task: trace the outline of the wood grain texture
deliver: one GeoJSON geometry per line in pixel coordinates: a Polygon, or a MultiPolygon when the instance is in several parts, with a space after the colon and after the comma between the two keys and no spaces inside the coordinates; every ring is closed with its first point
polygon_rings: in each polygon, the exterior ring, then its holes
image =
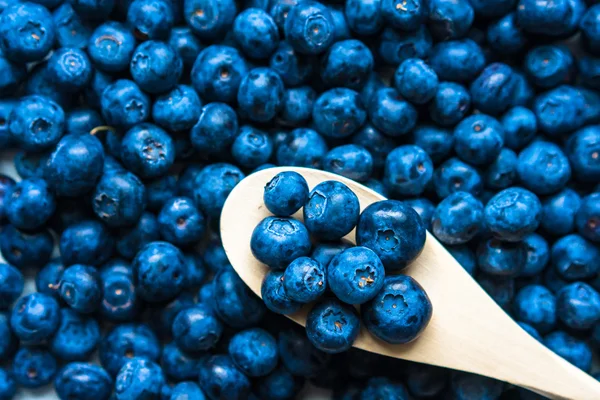
{"type": "MultiPolygon", "coordinates": [[[[491,377],[530,389],[553,399],[590,400],[600,399],[600,383],[546,348],[517,325],[485,292],[432,235],[428,231],[424,251],[403,273],[410,275],[420,283],[429,295],[433,306],[433,317],[428,327],[416,341],[405,345],[390,345],[375,338],[363,326],[354,346],[361,349],[393,357],[475,373],[491,377]]],[[[313,169],[282,167],[260,171],[249,176],[239,183],[230,194],[224,206],[221,218],[221,234],[224,247],[229,260],[242,279],[259,297],[262,280],[268,268],[253,257],[250,247],[251,234],[258,223],[270,214],[263,202],[264,185],[279,172],[293,170],[303,175],[311,189],[319,183],[328,180],[336,180],[344,183],[354,191],[359,199],[362,210],[369,205],[386,198],[355,182],[337,175],[313,169]]],[[[308,306],[301,311],[289,317],[304,326],[308,306]]],[[[354,230],[345,238],[355,244],[354,230]]],[[[293,217],[303,220],[300,211],[293,217]]]]}

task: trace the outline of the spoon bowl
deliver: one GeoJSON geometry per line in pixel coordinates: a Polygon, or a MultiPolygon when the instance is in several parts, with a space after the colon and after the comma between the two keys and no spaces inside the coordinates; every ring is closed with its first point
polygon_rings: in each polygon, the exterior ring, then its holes
{"type": "MultiPolygon", "coordinates": [[[[363,325],[353,347],[387,356],[469,372],[505,381],[528,389],[553,399],[585,400],[600,399],[600,383],[590,376],[554,353],[527,333],[502,310],[432,235],[428,231],[423,253],[401,273],[414,277],[426,291],[433,305],[433,317],[420,337],[411,343],[400,345],[386,343],[371,335],[363,325]]],[[[253,256],[250,247],[251,234],[261,220],[271,215],[263,202],[264,186],[277,174],[284,171],[295,171],[305,178],[310,189],[323,181],[334,180],[344,183],[357,195],[362,211],[371,204],[387,198],[364,186],[341,176],[319,170],[295,167],[279,167],[259,171],[245,178],[232,190],[223,207],[220,224],[223,245],[228,258],[234,269],[255,294],[261,297],[261,285],[268,268],[253,256]]],[[[288,317],[304,326],[310,305],[288,317]]],[[[344,238],[355,244],[354,230],[344,238]]],[[[293,216],[302,221],[302,211],[293,216]]]]}

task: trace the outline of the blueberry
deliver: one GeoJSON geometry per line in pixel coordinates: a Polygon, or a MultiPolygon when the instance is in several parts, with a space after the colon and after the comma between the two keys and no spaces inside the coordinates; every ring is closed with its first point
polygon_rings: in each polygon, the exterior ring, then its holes
{"type": "Polygon", "coordinates": [[[100,271],[100,276],[102,284],[103,296],[99,311],[102,316],[108,320],[113,321],[128,321],[137,316],[141,303],[136,287],[133,280],[133,272],[128,264],[123,265],[121,260],[116,260],[106,264],[100,271]]]}
{"type": "Polygon", "coordinates": [[[536,195],[522,188],[514,187],[503,190],[490,199],[485,208],[485,223],[488,229],[499,239],[516,242],[521,240],[528,234],[536,230],[540,224],[541,216],[541,204],[536,195]]]}
{"type": "Polygon", "coordinates": [[[541,336],[537,330],[531,326],[525,323],[521,322],[517,322],[518,325],[530,335],[540,342],[543,340],[541,336]]]}
{"type": "Polygon", "coordinates": [[[118,22],[113,21],[109,21],[97,27],[91,35],[87,46],[89,56],[94,63],[95,67],[108,72],[117,72],[125,70],[129,65],[136,43],[133,34],[128,30],[126,26],[118,22]]]}
{"type": "Polygon", "coordinates": [[[313,106],[316,97],[316,93],[309,85],[296,88],[289,88],[285,90],[282,102],[283,102],[281,110],[277,118],[278,122],[287,126],[300,126],[307,122],[311,119],[313,106]]]}
{"type": "Polygon", "coordinates": [[[176,51],[170,46],[164,42],[152,41],[146,41],[138,46],[135,50],[131,58],[130,67],[130,72],[133,79],[139,86],[142,90],[153,94],[167,92],[175,87],[182,73],[183,67],[183,62],[176,51]]]}
{"type": "Polygon", "coordinates": [[[527,258],[525,266],[521,274],[523,276],[535,276],[541,273],[545,268],[549,260],[549,246],[546,240],[541,236],[536,233],[532,233],[524,237],[523,241],[527,249],[527,258]]]}
{"type": "Polygon", "coordinates": [[[483,400],[492,400],[500,397],[504,389],[505,384],[500,381],[478,375],[456,371],[452,373],[450,381],[450,394],[457,399],[467,399],[475,396],[483,400]]]}
{"type": "Polygon", "coordinates": [[[50,259],[54,245],[54,240],[50,231],[46,229],[33,232],[25,232],[17,230],[13,225],[4,225],[0,231],[0,251],[5,260],[10,264],[21,269],[29,267],[40,268],[47,263],[50,259]]]}
{"type": "Polygon", "coordinates": [[[282,41],[271,57],[269,64],[272,69],[279,74],[282,80],[286,86],[296,86],[305,83],[307,83],[313,72],[312,58],[298,53],[286,42],[282,41]]]}
{"type": "Polygon", "coordinates": [[[214,277],[214,309],[218,317],[228,325],[234,328],[245,328],[255,326],[263,317],[266,311],[262,302],[250,290],[236,273],[230,265],[220,270],[214,277]]]}
{"type": "Polygon", "coordinates": [[[154,362],[144,358],[133,358],[125,363],[116,377],[115,384],[115,396],[117,400],[126,400],[146,397],[151,398],[159,398],[163,385],[165,385],[165,377],[160,367],[154,362]]]}
{"type": "Polygon", "coordinates": [[[460,245],[456,246],[451,246],[445,247],[448,251],[471,276],[473,276],[477,267],[477,262],[475,254],[467,245],[460,245]]]}
{"type": "Polygon", "coordinates": [[[308,314],[306,322],[307,337],[315,347],[327,353],[339,353],[348,350],[352,345],[358,336],[360,329],[360,319],[357,311],[351,306],[334,299],[326,299],[314,306],[308,314]]]}
{"type": "Polygon", "coordinates": [[[470,28],[474,18],[474,11],[469,1],[465,0],[453,1],[455,0],[431,0],[429,3],[429,16],[428,25],[433,37],[440,41],[463,37],[470,28]]]}
{"type": "Polygon", "coordinates": [[[165,175],[174,162],[175,154],[173,139],[162,129],[150,123],[143,123],[135,126],[128,131],[123,138],[121,146],[122,158],[124,166],[136,174],[143,178],[155,178],[165,175]]]}
{"type": "Polygon", "coordinates": [[[580,282],[575,282],[565,287],[558,292],[556,300],[557,316],[567,327],[577,330],[585,330],[594,326],[600,319],[600,294],[586,283],[580,282]]]}
{"type": "Polygon", "coordinates": [[[34,347],[21,347],[14,357],[12,365],[12,376],[18,385],[27,388],[38,388],[46,385],[51,382],[58,369],[56,359],[47,351],[42,348],[34,347]]]}
{"type": "Polygon", "coordinates": [[[93,209],[98,218],[111,227],[119,227],[132,225],[138,221],[144,209],[146,192],[143,183],[133,174],[126,171],[107,174],[104,174],[98,183],[92,195],[93,199],[92,203],[93,209]]]}
{"type": "Polygon", "coordinates": [[[411,394],[422,397],[433,397],[442,393],[446,387],[449,373],[446,369],[424,364],[413,363],[408,370],[407,383],[408,388],[411,394]]]}
{"type": "Polygon", "coordinates": [[[102,173],[104,164],[104,153],[100,141],[95,137],[91,135],[82,135],[70,134],[63,137],[58,143],[56,147],[50,155],[44,169],[44,178],[58,196],[76,197],[89,192],[96,184],[102,173]]]}
{"type": "Polygon", "coordinates": [[[570,132],[583,126],[585,119],[580,117],[585,111],[586,107],[585,100],[580,92],[572,86],[565,85],[560,86],[540,94],[535,99],[532,109],[536,116],[539,130],[551,136],[556,136],[570,132]]]}
{"type": "Polygon", "coordinates": [[[55,27],[56,35],[56,42],[62,47],[85,48],[88,44],[88,40],[92,32],[90,26],[76,13],[71,4],[65,2],[54,10],[52,16],[55,27]]]}
{"type": "Polygon", "coordinates": [[[58,372],[54,382],[55,389],[58,395],[61,399],[76,398],[83,400],[109,400],[112,390],[112,379],[108,373],[101,367],[88,363],[78,362],[74,362],[68,364],[58,372]]]}
{"type": "Polygon", "coordinates": [[[517,9],[517,16],[518,22],[522,29],[529,33],[546,35],[551,36],[563,36],[571,34],[577,27],[582,16],[585,10],[585,3],[581,0],[570,1],[568,0],[562,0],[558,1],[550,7],[535,0],[520,0],[517,9]]]}
{"type": "Polygon", "coordinates": [[[75,311],[69,308],[64,308],[60,310],[60,324],[56,332],[49,343],[49,348],[53,355],[62,360],[67,361],[82,361],[87,359],[95,349],[100,340],[100,330],[98,322],[92,317],[82,315],[75,311]]]}
{"type": "Polygon", "coordinates": [[[332,44],[335,39],[335,24],[329,9],[320,3],[310,0],[301,2],[290,10],[284,25],[285,37],[289,44],[297,51],[303,54],[320,54],[327,50],[332,44]]]}
{"type": "Polygon", "coordinates": [[[435,206],[428,199],[420,197],[421,198],[417,198],[407,199],[403,201],[404,204],[412,208],[418,214],[427,230],[431,230],[431,221],[435,210],[435,206]]]}
{"type": "Polygon", "coordinates": [[[0,79],[0,94],[3,96],[7,96],[15,92],[24,80],[27,74],[25,66],[18,64],[7,59],[2,55],[0,55],[0,71],[2,71],[3,75],[0,79]]]}
{"type": "Polygon", "coordinates": [[[403,61],[396,71],[394,76],[395,86],[400,95],[409,101],[415,104],[425,104],[434,97],[437,91],[438,82],[438,76],[435,71],[422,60],[410,58],[403,61]]]}
{"type": "Polygon", "coordinates": [[[318,132],[327,137],[336,138],[341,138],[349,136],[353,134],[362,126],[366,119],[367,114],[358,93],[353,90],[345,88],[336,88],[325,92],[320,95],[315,102],[312,115],[315,127],[318,132]]]}
{"type": "Polygon", "coordinates": [[[44,58],[54,45],[56,33],[52,17],[49,11],[43,6],[29,2],[19,2],[6,7],[0,15],[0,48],[6,57],[16,62],[21,63],[40,61],[44,58]]]}
{"type": "Polygon", "coordinates": [[[366,327],[373,335],[386,342],[396,344],[407,343],[417,338],[430,321],[432,313],[432,305],[423,288],[412,278],[404,275],[386,276],[383,288],[375,297],[364,305],[362,311],[362,317],[366,327]]]}
{"type": "Polygon", "coordinates": [[[155,241],[159,239],[159,226],[156,218],[151,212],[143,212],[137,222],[131,227],[122,229],[119,231],[119,235],[116,242],[116,249],[119,255],[127,259],[132,259],[139,250],[148,243],[155,241]]]}
{"type": "Polygon", "coordinates": [[[208,166],[198,173],[194,181],[194,185],[192,197],[197,207],[205,216],[215,218],[219,217],[225,201],[227,197],[233,189],[245,176],[237,167],[231,164],[223,163],[216,163],[208,166]]]}
{"type": "Polygon", "coordinates": [[[437,207],[431,219],[432,229],[432,233],[443,243],[451,245],[464,244],[471,240],[480,230],[482,226],[484,217],[484,208],[480,201],[478,200],[469,193],[463,192],[455,192],[440,202],[437,207]]]}
{"type": "Polygon", "coordinates": [[[236,366],[230,357],[226,355],[214,355],[206,360],[200,365],[199,382],[204,393],[210,398],[219,398],[223,393],[227,393],[228,397],[241,399],[248,398],[250,391],[250,381],[236,366]]]}
{"type": "Polygon", "coordinates": [[[163,239],[178,246],[183,246],[190,245],[200,240],[205,232],[206,226],[205,217],[196,207],[190,198],[183,197],[173,197],[165,203],[158,216],[158,229],[163,239]]]}
{"type": "Polygon", "coordinates": [[[157,334],[160,339],[168,339],[172,337],[172,329],[173,321],[180,312],[195,305],[195,299],[192,292],[184,290],[179,295],[169,302],[156,303],[146,308],[145,312],[150,328],[157,334]]]}
{"type": "Polygon", "coordinates": [[[102,365],[112,376],[116,376],[119,371],[127,361],[135,357],[146,359],[152,361],[157,361],[160,356],[160,343],[151,329],[144,324],[132,323],[125,324],[117,325],[108,332],[101,341],[99,349],[99,358],[102,365]]]}
{"type": "Polygon", "coordinates": [[[99,93],[102,114],[107,124],[127,129],[147,120],[150,116],[151,112],[151,105],[149,96],[144,92],[140,88],[135,82],[125,79],[121,79],[106,85],[103,91],[99,93]]]}
{"type": "Polygon", "coordinates": [[[168,0],[134,0],[129,3],[127,11],[127,24],[132,30],[134,35],[140,40],[159,40],[167,38],[174,22],[173,8],[168,0]]]}
{"type": "Polygon", "coordinates": [[[596,125],[592,125],[581,129],[572,134],[567,142],[566,151],[574,173],[578,180],[586,182],[596,182],[600,177],[600,128],[596,125]]]}
{"type": "Polygon", "coordinates": [[[575,234],[571,234],[561,238],[554,243],[551,248],[551,264],[559,274],[565,279],[569,280],[588,279],[594,277],[600,269],[600,252],[596,246],[579,235],[575,234]]]}
{"type": "Polygon", "coordinates": [[[178,85],[168,92],[158,97],[153,104],[152,113],[153,120],[161,127],[170,131],[175,132],[189,130],[197,123],[201,113],[202,102],[192,87],[185,85],[178,85]]]}
{"type": "Polygon", "coordinates": [[[208,47],[201,51],[194,64],[191,73],[191,78],[194,88],[202,98],[211,101],[231,102],[236,98],[240,84],[248,72],[248,66],[244,59],[236,49],[228,46],[216,45],[208,47]]]}
{"type": "Polygon", "coordinates": [[[465,87],[459,84],[451,82],[442,82],[438,85],[437,92],[429,104],[429,114],[431,119],[440,126],[447,127],[454,126],[466,116],[471,107],[471,95],[465,87]]]}
{"type": "Polygon", "coordinates": [[[598,28],[600,21],[600,6],[596,5],[591,5],[587,10],[582,17],[579,26],[581,33],[583,42],[587,50],[594,55],[600,55],[600,31],[598,28]]]}
{"type": "Polygon", "coordinates": [[[366,400],[374,398],[380,398],[385,396],[389,396],[392,398],[400,400],[407,400],[410,398],[405,386],[401,383],[396,383],[386,377],[370,377],[365,384],[365,386],[360,394],[358,398],[361,400],[366,400]]]}
{"type": "Polygon", "coordinates": [[[256,8],[248,8],[237,15],[233,24],[233,36],[243,52],[251,58],[263,59],[267,58],[274,52],[278,45],[279,41],[279,35],[278,28],[274,20],[266,11],[256,8]]]}
{"type": "Polygon", "coordinates": [[[201,255],[197,253],[192,251],[184,254],[186,265],[186,278],[184,288],[194,290],[201,286],[205,279],[207,275],[207,270],[205,266],[201,255]]]}
{"type": "Polygon", "coordinates": [[[13,109],[16,104],[16,101],[11,99],[8,100],[4,99],[0,101],[0,146],[3,148],[8,148],[13,145],[13,141],[12,136],[9,129],[8,121],[11,113],[13,109]]]}
{"type": "Polygon", "coordinates": [[[309,190],[306,182],[302,175],[292,171],[278,173],[271,181],[269,181],[265,186],[263,198],[265,205],[272,213],[278,216],[289,216],[293,214],[306,204],[309,196],[309,190]]]}
{"type": "Polygon", "coordinates": [[[542,204],[542,216],[540,225],[548,234],[561,236],[573,232],[575,228],[575,219],[581,203],[581,199],[575,191],[567,188],[550,197],[545,198],[542,204]]]}
{"type": "Polygon", "coordinates": [[[204,400],[205,398],[204,394],[196,383],[190,381],[186,382],[182,382],[176,385],[172,388],[170,400],[186,399],[184,398],[191,400],[204,400]]]}
{"type": "Polygon", "coordinates": [[[383,181],[387,189],[392,193],[404,196],[411,196],[420,195],[431,180],[433,173],[433,164],[429,156],[424,150],[417,146],[411,145],[405,145],[396,148],[389,153],[386,159],[384,177],[383,181]]]}
{"type": "Polygon", "coordinates": [[[12,303],[20,297],[23,291],[24,285],[24,279],[22,273],[14,267],[8,264],[0,263],[0,310],[8,309],[12,304],[12,303]]]}
{"type": "Polygon", "coordinates": [[[360,216],[356,232],[357,244],[371,249],[378,255],[388,272],[403,269],[421,253],[425,242],[426,230],[418,214],[409,206],[394,200],[387,200],[374,203],[366,208],[360,216]]]}
{"type": "Polygon", "coordinates": [[[575,222],[578,232],[585,238],[596,243],[600,242],[600,193],[592,193],[582,199],[580,208],[576,215],[575,222]]]}
{"type": "Polygon", "coordinates": [[[288,371],[297,376],[312,377],[317,375],[325,370],[330,359],[328,354],[318,349],[309,341],[305,332],[294,329],[286,329],[278,333],[278,342],[280,357],[283,365],[288,371]]]}
{"type": "Polygon", "coordinates": [[[509,310],[515,295],[515,278],[489,274],[482,272],[477,275],[477,281],[482,288],[499,306],[505,310],[509,310]]]}
{"type": "Polygon", "coordinates": [[[514,277],[520,274],[523,270],[527,261],[527,248],[523,242],[507,242],[492,238],[480,242],[477,248],[477,264],[482,271],[495,276],[514,277]]]}
{"type": "Polygon", "coordinates": [[[345,16],[352,31],[360,35],[371,35],[377,33],[382,28],[384,23],[382,9],[382,0],[346,0],[345,9],[345,16]]]}
{"type": "Polygon", "coordinates": [[[413,31],[420,27],[427,19],[429,12],[426,1],[420,0],[412,0],[405,2],[402,0],[383,0],[381,3],[381,14],[386,22],[399,29],[405,31],[413,31]]]}
{"type": "Polygon", "coordinates": [[[552,45],[546,45],[537,47],[529,51],[525,57],[524,68],[525,72],[531,82],[542,88],[550,88],[555,87],[562,83],[568,83],[573,75],[574,65],[574,61],[573,56],[568,48],[564,46],[552,45]]]}
{"type": "Polygon", "coordinates": [[[391,138],[383,134],[369,123],[366,123],[353,135],[351,139],[354,144],[364,147],[371,155],[373,167],[376,170],[384,165],[387,155],[395,148],[395,141],[391,138]]]}
{"type": "Polygon", "coordinates": [[[375,252],[365,247],[352,247],[335,256],[329,264],[327,270],[327,282],[332,292],[342,301],[349,304],[362,304],[372,299],[380,291],[384,284],[385,270],[383,264],[375,252]]]}
{"type": "Polygon", "coordinates": [[[66,113],[65,124],[65,133],[89,133],[98,127],[104,125],[104,122],[99,112],[92,108],[84,107],[74,109],[66,113]]]}
{"type": "Polygon", "coordinates": [[[15,380],[10,372],[0,367],[0,397],[6,399],[12,399],[16,393],[17,388],[15,380]]]}
{"type": "Polygon", "coordinates": [[[61,236],[59,245],[62,261],[65,265],[80,264],[96,266],[105,263],[110,257],[114,248],[114,241],[107,228],[101,223],[95,220],[87,220],[73,224],[66,228],[61,236]]]}
{"type": "Polygon", "coordinates": [[[283,278],[283,285],[285,293],[292,301],[300,303],[308,303],[316,300],[323,295],[327,287],[327,283],[326,270],[320,262],[308,257],[299,257],[290,263],[285,270],[283,278]]]}
{"type": "Polygon", "coordinates": [[[516,320],[526,323],[541,333],[544,334],[554,329],[557,321],[557,300],[550,290],[543,286],[534,284],[526,286],[519,291],[514,300],[513,307],[513,315],[516,320]]]}
{"type": "Polygon", "coordinates": [[[529,38],[521,28],[518,23],[516,14],[515,12],[511,12],[488,25],[487,32],[487,40],[491,49],[501,54],[513,55],[519,52],[527,45],[529,38]]]}
{"type": "Polygon", "coordinates": [[[14,306],[10,321],[13,332],[22,342],[36,344],[48,339],[55,333],[59,326],[60,320],[60,311],[58,301],[51,296],[41,293],[32,293],[19,299],[14,306]]]}
{"type": "Polygon", "coordinates": [[[275,270],[268,271],[263,280],[261,287],[261,296],[266,307],[272,312],[280,314],[293,314],[301,308],[303,303],[293,300],[289,297],[284,286],[284,271],[275,270]]]}
{"type": "Polygon", "coordinates": [[[577,61],[577,65],[578,71],[580,75],[581,83],[588,88],[597,90],[600,86],[599,78],[600,70],[600,58],[588,56],[585,56],[577,61]]]}
{"type": "Polygon", "coordinates": [[[368,180],[371,175],[373,167],[373,159],[368,150],[361,146],[350,144],[337,147],[328,152],[323,161],[325,170],[361,182],[368,180]]]}
{"type": "Polygon", "coordinates": [[[215,239],[208,243],[205,249],[204,256],[204,260],[207,265],[211,271],[215,273],[221,269],[229,265],[228,259],[220,239],[215,239]]]}
{"type": "Polygon", "coordinates": [[[558,355],[584,371],[590,371],[592,364],[592,350],[585,342],[574,337],[562,331],[555,331],[544,338],[544,343],[547,347],[558,355]]]}
{"type": "Polygon", "coordinates": [[[192,67],[198,55],[203,49],[204,47],[198,38],[195,36],[190,27],[186,26],[179,27],[175,27],[171,30],[168,42],[171,47],[178,53],[186,67],[192,67]]]}
{"type": "Polygon", "coordinates": [[[494,161],[498,156],[502,150],[504,139],[504,131],[502,125],[494,118],[484,114],[478,114],[466,118],[457,125],[454,130],[454,148],[458,156],[464,161],[474,165],[486,165],[494,161]]]}
{"type": "Polygon", "coordinates": [[[202,108],[198,120],[191,130],[191,142],[194,148],[201,152],[212,152],[217,153],[225,151],[235,140],[238,134],[238,117],[234,110],[226,104],[222,103],[210,103],[202,108]]]}
{"type": "Polygon", "coordinates": [[[60,297],[66,304],[78,312],[86,314],[91,313],[97,310],[102,299],[102,286],[99,275],[96,268],[89,266],[78,264],[66,268],[61,277],[60,284],[60,297]]]}
{"type": "Polygon", "coordinates": [[[273,150],[273,145],[271,137],[265,132],[248,125],[245,125],[240,128],[239,134],[236,138],[232,146],[231,152],[233,157],[240,166],[247,168],[255,168],[267,162],[271,157],[273,150]]]}
{"type": "Polygon", "coordinates": [[[80,90],[87,86],[92,78],[93,70],[91,62],[86,53],[82,50],[74,48],[61,48],[53,53],[51,57],[48,61],[48,78],[50,78],[59,90],[72,93],[80,90]]]}
{"type": "Polygon", "coordinates": [[[318,168],[322,165],[322,161],[328,150],[325,140],[314,130],[307,128],[299,128],[293,130],[284,138],[282,143],[277,147],[276,154],[276,160],[279,165],[284,165],[305,167],[312,168],[318,168]]]}
{"type": "Polygon", "coordinates": [[[432,48],[429,60],[430,67],[440,80],[446,81],[463,82],[469,82],[476,78],[485,66],[486,62],[484,53],[480,46],[471,39],[462,39],[458,40],[445,41],[438,43],[432,48]]]}
{"type": "Polygon", "coordinates": [[[160,241],[149,243],[140,250],[133,261],[132,267],[134,271],[134,275],[140,297],[149,302],[159,302],[171,299],[178,295],[184,286],[185,274],[186,270],[185,261],[182,252],[176,247],[169,243],[160,241]]]}
{"type": "Polygon", "coordinates": [[[234,364],[246,375],[252,377],[259,377],[268,375],[276,368],[278,360],[278,350],[277,343],[274,337],[263,329],[258,328],[254,328],[237,332],[231,339],[229,343],[228,350],[229,355],[234,364]]]}
{"type": "Polygon", "coordinates": [[[195,380],[197,377],[200,359],[183,352],[180,350],[175,342],[167,343],[164,347],[163,346],[160,364],[166,376],[176,382],[180,382],[186,380],[195,380]]]}
{"type": "Polygon", "coordinates": [[[481,73],[471,84],[470,91],[474,106],[481,111],[488,114],[495,115],[501,114],[511,106],[512,95],[515,90],[516,84],[515,76],[512,68],[505,64],[501,63],[492,63],[485,67],[481,73]]]}
{"type": "Polygon", "coordinates": [[[234,0],[184,0],[183,11],[187,24],[198,37],[202,40],[216,40],[230,30],[237,12],[236,4],[234,0]]]}
{"type": "Polygon", "coordinates": [[[385,63],[395,66],[397,66],[407,59],[412,58],[418,58],[422,59],[427,58],[431,50],[432,44],[432,38],[430,32],[425,26],[421,25],[418,29],[410,32],[405,32],[388,27],[385,28],[378,42],[378,53],[385,63]]]}
{"type": "Polygon", "coordinates": [[[571,169],[568,158],[558,146],[551,142],[539,141],[535,141],[521,151],[518,158],[517,171],[520,179],[524,186],[538,194],[551,194],[556,192],[563,188],[571,176],[571,169]]]}
{"type": "Polygon", "coordinates": [[[331,47],[326,54],[322,57],[320,75],[325,85],[329,87],[344,87],[355,90],[359,90],[363,87],[372,71],[374,62],[372,53],[364,43],[358,40],[352,39],[335,42],[331,47]]]}
{"type": "Polygon", "coordinates": [[[357,196],[345,185],[337,181],[325,181],[314,187],[310,193],[308,200],[303,210],[304,214],[304,221],[309,232],[320,239],[327,240],[337,240],[348,234],[355,227],[359,217],[360,207],[357,196]]]}
{"type": "Polygon", "coordinates": [[[211,309],[205,305],[199,304],[193,307],[187,308],[179,312],[173,321],[172,330],[174,339],[181,350],[192,353],[209,350],[219,341],[223,330],[223,325],[216,317],[211,309]]]}
{"type": "Polygon", "coordinates": [[[368,103],[368,112],[371,123],[385,134],[389,136],[395,137],[404,135],[409,132],[415,127],[417,120],[417,111],[411,104],[401,98],[397,91],[391,88],[377,90],[368,103]]]}
{"type": "Polygon", "coordinates": [[[252,235],[250,244],[253,255],[260,261],[266,264],[273,269],[283,269],[296,258],[308,255],[311,245],[308,231],[304,224],[294,219],[283,217],[267,217],[255,228],[252,235]]]}
{"type": "Polygon", "coordinates": [[[58,143],[63,133],[65,116],[62,108],[56,103],[49,98],[45,96],[32,95],[23,97],[17,102],[11,112],[7,121],[11,137],[19,144],[22,149],[33,151],[41,151],[50,148],[58,143]]]}
{"type": "Polygon", "coordinates": [[[261,398],[266,398],[270,397],[276,399],[291,399],[299,393],[302,387],[303,380],[300,378],[293,375],[285,368],[280,366],[268,375],[258,380],[257,387],[257,391],[261,398]]]}

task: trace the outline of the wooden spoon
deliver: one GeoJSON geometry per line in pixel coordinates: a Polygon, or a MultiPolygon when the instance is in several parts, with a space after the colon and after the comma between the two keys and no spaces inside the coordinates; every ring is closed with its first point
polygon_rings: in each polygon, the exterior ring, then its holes
{"type": "MultiPolygon", "coordinates": [[[[585,400],[600,400],[600,383],[541,344],[518,325],[499,307],[432,235],[428,233],[423,252],[403,273],[414,277],[425,289],[433,304],[433,316],[429,325],[418,339],[406,345],[392,345],[379,340],[362,327],[354,347],[392,357],[470,372],[509,382],[554,399],[585,400]]],[[[358,197],[362,210],[371,204],[386,199],[367,187],[335,174],[307,168],[280,167],[259,171],[242,180],[233,190],[225,202],[221,217],[220,227],[223,245],[229,260],[239,275],[257,295],[261,296],[261,285],[268,268],[253,257],[250,247],[251,234],[259,222],[270,214],[263,202],[263,187],[277,174],[284,171],[296,171],[304,177],[311,189],[323,181],[336,180],[346,184],[358,197]]],[[[308,306],[289,318],[304,326],[308,306]]],[[[355,244],[355,234],[353,230],[345,239],[355,244]]],[[[302,211],[293,216],[302,221],[302,211]]]]}

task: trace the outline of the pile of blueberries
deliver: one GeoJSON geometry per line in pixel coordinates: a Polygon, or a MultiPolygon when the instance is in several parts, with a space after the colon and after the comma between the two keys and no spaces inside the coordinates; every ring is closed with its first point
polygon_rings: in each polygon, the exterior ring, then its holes
{"type": "MultiPolygon", "coordinates": [[[[121,0],[0,0],[0,156],[13,158],[20,182],[0,174],[0,251],[6,263],[0,267],[0,399],[37,398],[29,389],[52,384],[60,400],[305,399],[308,385],[331,389],[335,399],[536,399],[540,396],[484,377],[395,360],[353,349],[334,355],[319,349],[329,346],[270,309],[246,287],[229,264],[218,235],[221,207],[234,186],[253,171],[279,165],[319,168],[356,180],[418,212],[425,228],[435,235],[498,303],[543,344],[584,371],[592,372],[592,355],[600,348],[600,5],[596,0],[121,0]]],[[[306,228],[321,239],[321,251],[345,245],[318,216],[319,203],[304,209],[316,218],[306,228]]],[[[393,267],[378,254],[386,272],[393,267]]]]}
{"type": "Polygon", "coordinates": [[[411,277],[398,274],[386,277],[386,271],[394,273],[403,269],[420,254],[425,244],[426,230],[421,218],[413,208],[396,200],[379,201],[369,205],[361,214],[359,201],[355,193],[343,183],[336,181],[325,181],[317,185],[310,191],[304,178],[296,172],[281,172],[265,185],[264,203],[268,210],[275,215],[263,219],[253,231],[250,244],[253,255],[270,268],[262,283],[261,296],[268,309],[279,314],[294,314],[306,303],[319,301],[308,313],[306,321],[307,337],[316,348],[327,353],[337,354],[349,350],[358,336],[360,328],[359,314],[353,306],[360,305],[361,316],[367,329],[378,338],[388,343],[403,344],[416,339],[429,323],[432,315],[432,305],[424,289],[411,277]],[[357,247],[341,240],[355,228],[357,247]],[[289,217],[303,207],[304,223],[289,217]],[[335,298],[323,296],[328,288],[335,298]],[[318,244],[314,248],[310,235],[318,244]]]}

